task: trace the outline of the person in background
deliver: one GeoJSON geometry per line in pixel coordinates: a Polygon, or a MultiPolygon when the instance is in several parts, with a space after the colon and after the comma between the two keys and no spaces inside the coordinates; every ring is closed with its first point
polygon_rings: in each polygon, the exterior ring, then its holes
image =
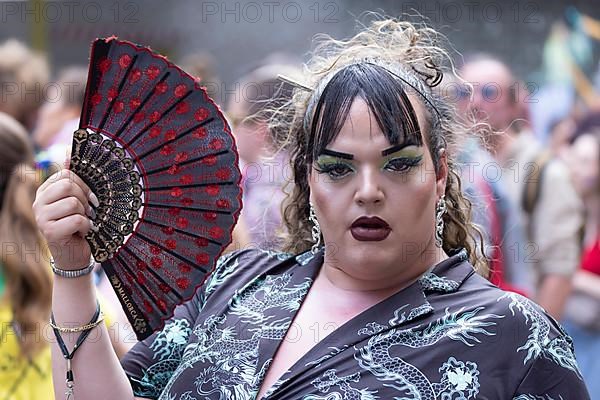
{"type": "MultiPolygon", "coordinates": [[[[584,124],[578,126],[577,130],[581,133],[575,137],[568,156],[568,162],[573,178],[575,187],[582,199],[585,206],[586,217],[583,238],[584,248],[581,259],[581,265],[573,280],[573,292],[567,302],[563,320],[565,328],[572,337],[575,345],[576,355],[584,378],[588,384],[588,388],[592,399],[596,400],[600,399],[600,382],[598,378],[600,374],[600,363],[597,358],[600,353],[600,173],[600,126],[591,129],[584,124]]],[[[596,111],[596,120],[599,115],[596,111]]],[[[588,120],[587,116],[583,121],[588,120]]]]}
{"type": "Polygon", "coordinates": [[[63,167],[70,156],[73,132],[78,129],[87,76],[87,69],[80,66],[72,66],[63,70],[54,84],[58,91],[58,98],[46,101],[41,107],[32,137],[38,151],[36,155],[36,165],[47,177],[63,167]]]}
{"type": "MultiPolygon", "coordinates": [[[[32,133],[33,140],[39,149],[44,150],[50,148],[54,145],[67,146],[71,145],[73,132],[78,129],[79,120],[85,92],[88,71],[86,67],[74,65],[66,68],[61,71],[53,85],[57,91],[57,97],[52,99],[47,99],[40,109],[36,126],[32,133]]],[[[64,151],[57,154],[56,158],[64,159],[66,154],[64,151]]]]}
{"type": "Polygon", "coordinates": [[[579,264],[580,248],[579,232],[583,221],[581,202],[572,184],[567,167],[559,160],[553,157],[538,144],[533,135],[519,118],[526,114],[518,90],[523,87],[505,64],[489,56],[477,56],[467,61],[461,69],[461,75],[472,87],[472,96],[465,99],[465,107],[478,122],[488,123],[493,133],[484,138],[485,144],[498,164],[502,167],[502,175],[512,201],[520,206],[520,213],[528,240],[516,249],[518,257],[531,266],[536,290],[534,298],[553,318],[560,319],[565,302],[571,290],[571,279],[579,264]]]}
{"type": "Polygon", "coordinates": [[[216,104],[222,104],[222,84],[217,72],[217,63],[214,56],[207,52],[204,51],[185,55],[179,64],[183,70],[199,81],[201,86],[205,87],[208,95],[216,104]]]}
{"type": "Polygon", "coordinates": [[[43,104],[46,86],[49,81],[49,67],[45,56],[32,51],[20,42],[14,39],[9,39],[0,45],[0,85],[2,96],[0,103],[0,111],[9,114],[23,125],[30,133],[35,124],[39,107],[43,104]]]}
{"type": "Polygon", "coordinates": [[[270,64],[258,68],[247,75],[240,80],[237,93],[228,100],[227,117],[231,122],[240,158],[240,169],[242,173],[243,201],[244,206],[240,218],[247,227],[250,243],[255,247],[272,250],[280,248],[281,242],[279,235],[282,229],[281,204],[285,195],[284,188],[291,175],[287,152],[279,147],[281,137],[277,130],[269,126],[269,121],[272,111],[284,105],[291,99],[292,89],[291,85],[278,79],[278,74],[290,76],[299,76],[299,69],[290,65],[270,64]]]}
{"type": "Polygon", "coordinates": [[[550,131],[548,143],[550,151],[555,156],[566,162],[569,155],[571,146],[577,123],[575,119],[570,114],[557,120],[550,124],[550,131]]]}
{"type": "MultiPolygon", "coordinates": [[[[481,138],[485,129],[477,124],[473,125],[467,119],[461,123],[468,127],[469,134],[459,138],[456,144],[457,162],[460,172],[463,192],[473,206],[473,221],[482,231],[485,247],[484,252],[490,264],[490,281],[502,289],[519,293],[526,296],[530,296],[534,293],[531,271],[515,253],[515,248],[524,241],[524,232],[519,216],[517,206],[508,195],[505,185],[498,175],[498,165],[481,143],[481,138]]],[[[452,81],[446,76],[439,90],[443,96],[456,106],[459,115],[465,115],[464,99],[468,94],[461,83],[456,79],[452,81]]]]}
{"type": "MultiPolygon", "coordinates": [[[[48,342],[51,332],[47,325],[49,319],[52,290],[52,278],[49,262],[50,252],[38,229],[32,208],[36,190],[43,180],[41,172],[35,168],[33,148],[30,137],[24,127],[9,115],[0,112],[0,244],[1,248],[0,257],[0,400],[53,400],[50,346],[48,342]]],[[[116,320],[114,307],[110,307],[107,301],[103,298],[106,325],[115,331],[122,325],[112,325],[116,320]]],[[[123,355],[128,349],[126,341],[120,340],[116,332],[111,337],[113,348],[118,355],[123,355]]]]}
{"type": "Polygon", "coordinates": [[[0,243],[2,247],[0,254],[0,400],[15,400],[53,399],[50,347],[47,342],[48,336],[45,327],[50,315],[52,288],[48,249],[38,230],[32,209],[36,189],[39,183],[39,176],[33,165],[33,151],[27,132],[21,124],[5,113],[0,113],[0,243]]]}

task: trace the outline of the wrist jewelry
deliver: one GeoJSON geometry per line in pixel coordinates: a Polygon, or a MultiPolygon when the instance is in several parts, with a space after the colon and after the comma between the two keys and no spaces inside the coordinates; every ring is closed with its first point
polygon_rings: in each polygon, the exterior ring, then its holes
{"type": "Polygon", "coordinates": [[[95,265],[95,261],[93,257],[90,257],[90,261],[88,265],[80,269],[74,270],[67,270],[58,268],[53,258],[54,257],[50,257],[50,262],[52,270],[56,275],[66,278],[76,278],[87,275],[93,270],[95,265]]]}
{"type": "Polygon", "coordinates": [[[101,313],[96,321],[88,323],[88,324],[76,327],[62,327],[57,325],[50,319],[49,324],[52,328],[57,330],[62,333],[76,333],[85,331],[90,330],[94,328],[100,324],[104,319],[104,315],[101,313]]]}
{"type": "Polygon", "coordinates": [[[57,328],[53,313],[52,313],[50,322],[57,340],[58,345],[67,363],[66,372],[66,385],[67,389],[65,392],[66,400],[73,400],[74,396],[74,378],[71,363],[76,352],[81,346],[90,333],[93,327],[85,329],[82,328],[92,325],[97,326],[102,319],[99,303],[97,303],[97,308],[90,322],[82,327],[81,326],[82,332],[78,338],[71,352],[68,351],[67,347],[60,334],[60,329],[77,329],[75,328],[57,328]]]}

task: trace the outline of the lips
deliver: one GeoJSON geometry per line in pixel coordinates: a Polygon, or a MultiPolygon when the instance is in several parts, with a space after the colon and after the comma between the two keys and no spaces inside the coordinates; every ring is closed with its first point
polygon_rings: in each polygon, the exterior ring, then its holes
{"type": "Polygon", "coordinates": [[[380,241],[385,239],[391,231],[391,229],[385,220],[375,216],[368,217],[364,216],[354,221],[350,228],[351,233],[354,238],[359,241],[380,241]]]}

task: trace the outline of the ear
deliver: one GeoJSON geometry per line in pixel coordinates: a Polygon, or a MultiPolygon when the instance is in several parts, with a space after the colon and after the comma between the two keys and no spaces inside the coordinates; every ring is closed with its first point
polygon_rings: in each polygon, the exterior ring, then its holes
{"type": "Polygon", "coordinates": [[[438,198],[445,194],[446,188],[446,184],[448,176],[449,171],[448,166],[447,153],[445,148],[441,148],[438,153],[438,168],[436,174],[436,193],[438,198]]]}

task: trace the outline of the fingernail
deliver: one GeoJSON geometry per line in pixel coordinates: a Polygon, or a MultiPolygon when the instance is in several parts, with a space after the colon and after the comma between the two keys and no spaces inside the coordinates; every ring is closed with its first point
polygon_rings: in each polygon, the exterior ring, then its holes
{"type": "Polygon", "coordinates": [[[88,217],[93,220],[96,218],[96,214],[94,210],[91,206],[88,205],[87,213],[86,213],[88,217]]]}
{"type": "Polygon", "coordinates": [[[96,225],[94,221],[90,220],[90,226],[92,231],[97,232],[99,231],[99,227],[96,225]]]}
{"type": "Polygon", "coordinates": [[[99,201],[95,194],[94,193],[90,191],[88,197],[89,201],[96,207],[100,206],[99,205],[99,201]]]}

